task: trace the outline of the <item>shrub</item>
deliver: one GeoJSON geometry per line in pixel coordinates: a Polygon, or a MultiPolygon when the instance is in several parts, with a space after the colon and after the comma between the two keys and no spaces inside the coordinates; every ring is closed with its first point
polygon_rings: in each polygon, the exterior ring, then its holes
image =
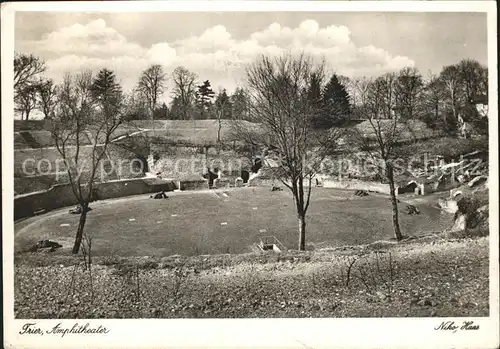
{"type": "Polygon", "coordinates": [[[476,238],[489,236],[489,229],[487,228],[481,227],[477,227],[479,228],[467,229],[460,231],[449,232],[448,235],[449,238],[461,239],[470,238],[476,238]]]}
{"type": "Polygon", "coordinates": [[[471,139],[461,139],[453,137],[448,137],[436,138],[418,142],[402,146],[396,151],[399,153],[405,154],[420,155],[426,154],[435,155],[442,155],[445,161],[458,160],[460,156],[478,150],[485,153],[488,153],[489,147],[489,142],[488,137],[482,135],[482,137],[471,139]]]}

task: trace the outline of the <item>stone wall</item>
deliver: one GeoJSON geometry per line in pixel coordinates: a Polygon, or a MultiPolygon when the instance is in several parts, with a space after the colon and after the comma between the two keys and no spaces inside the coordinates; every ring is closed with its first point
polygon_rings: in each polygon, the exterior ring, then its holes
{"type": "Polygon", "coordinates": [[[207,147],[177,146],[162,144],[151,144],[151,152],[148,161],[149,171],[155,174],[159,174],[162,178],[166,178],[178,180],[191,180],[199,177],[206,172],[207,167],[212,169],[217,168],[221,170],[224,176],[234,176],[242,170],[248,170],[250,166],[249,160],[230,150],[220,150],[219,153],[215,147],[207,147]]]}
{"type": "Polygon", "coordinates": [[[175,187],[181,190],[194,190],[205,189],[209,189],[209,187],[208,180],[204,179],[199,179],[201,180],[186,180],[178,181],[178,183],[175,187]]]}
{"type": "Polygon", "coordinates": [[[390,194],[390,189],[388,184],[379,183],[375,182],[366,182],[358,180],[341,180],[341,181],[329,179],[325,179],[323,182],[323,187],[326,188],[347,189],[352,190],[363,190],[376,192],[384,194],[390,194]]]}
{"type": "MultiPolygon", "coordinates": [[[[25,217],[33,216],[35,212],[40,209],[47,211],[77,204],[76,198],[75,198],[70,185],[66,184],[64,185],[57,185],[47,190],[29,194],[19,195],[14,198],[14,215],[16,220],[25,217]]],[[[141,194],[157,192],[162,190],[169,191],[173,191],[176,187],[173,181],[154,179],[141,179],[119,180],[96,184],[96,195],[98,200],[108,199],[141,194]]]]}
{"type": "MultiPolygon", "coordinates": [[[[49,189],[52,185],[67,184],[69,181],[66,171],[66,167],[57,149],[53,148],[43,148],[31,149],[21,149],[15,150],[14,157],[14,182],[16,194],[22,194],[49,189]]],[[[107,150],[106,155],[102,160],[96,172],[96,181],[101,182],[105,182],[119,179],[136,178],[144,177],[146,158],[138,156],[134,153],[118,146],[110,144],[107,150]]],[[[89,176],[91,165],[92,146],[82,146],[80,149],[80,163],[79,168],[84,179],[89,176]]]]}

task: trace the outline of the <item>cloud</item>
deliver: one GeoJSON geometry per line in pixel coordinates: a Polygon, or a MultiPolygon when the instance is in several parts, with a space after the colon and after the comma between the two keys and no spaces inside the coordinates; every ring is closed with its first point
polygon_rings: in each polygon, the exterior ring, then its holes
{"type": "Polygon", "coordinates": [[[164,43],[160,43],[152,45],[150,49],[147,52],[147,57],[151,62],[155,64],[170,65],[177,60],[177,53],[175,49],[171,47],[168,43],[164,43]]]}
{"type": "Polygon", "coordinates": [[[297,28],[293,29],[287,27],[283,27],[278,23],[272,23],[269,27],[262,31],[253,33],[251,36],[252,39],[263,45],[278,44],[295,47],[311,44],[315,47],[327,48],[333,46],[343,46],[351,43],[350,32],[348,28],[344,26],[336,26],[332,25],[325,28],[320,28],[318,23],[313,20],[305,20],[297,28]]]}
{"type": "Polygon", "coordinates": [[[375,75],[399,69],[405,66],[414,66],[414,62],[409,57],[394,56],[383,49],[372,46],[357,47],[351,39],[351,31],[345,26],[338,26],[332,25],[322,28],[313,20],[305,20],[295,28],[283,27],[278,23],[273,23],[263,30],[252,33],[247,39],[237,40],[233,39],[224,26],[219,25],[208,29],[200,35],[176,41],[175,46],[178,53],[182,57],[181,61],[188,63],[195,70],[209,65],[221,71],[227,71],[228,62],[234,66],[242,66],[252,61],[259,54],[273,55],[279,55],[285,52],[295,53],[304,51],[318,58],[324,58],[333,69],[343,74],[347,73],[357,75],[357,72],[370,75],[375,75]],[[182,46],[182,50],[177,48],[182,46]]]}
{"type": "Polygon", "coordinates": [[[385,50],[371,45],[359,47],[352,41],[350,29],[345,26],[330,25],[322,28],[315,20],[305,20],[295,28],[285,27],[276,22],[244,38],[234,38],[224,25],[218,25],[208,28],[199,35],[193,35],[170,42],[159,42],[147,47],[129,40],[117,30],[111,27],[102,18],[82,24],[75,24],[61,28],[46,35],[39,41],[21,44],[23,48],[30,47],[33,53],[47,57],[48,75],[59,81],[66,71],[79,71],[82,67],[96,71],[101,68],[106,67],[114,70],[126,89],[132,88],[144,68],[151,64],[162,64],[166,72],[170,73],[177,66],[182,65],[198,74],[200,79],[211,79],[213,87],[223,86],[231,91],[244,80],[244,67],[259,55],[279,55],[285,52],[297,52],[304,51],[318,58],[324,58],[333,71],[349,76],[374,75],[397,70],[405,66],[414,66],[414,62],[409,58],[391,54],[385,50]]]}
{"type": "Polygon", "coordinates": [[[142,51],[142,47],[138,44],[130,42],[116,30],[107,26],[104,20],[100,19],[91,21],[84,25],[78,23],[71,26],[65,27],[50,33],[44,37],[41,41],[36,42],[36,47],[41,51],[64,54],[65,53],[97,56],[101,57],[131,55],[142,51]]]}

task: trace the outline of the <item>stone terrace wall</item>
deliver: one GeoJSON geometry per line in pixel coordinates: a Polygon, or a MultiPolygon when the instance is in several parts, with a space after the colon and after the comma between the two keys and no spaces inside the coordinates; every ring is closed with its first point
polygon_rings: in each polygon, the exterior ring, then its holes
{"type": "MultiPolygon", "coordinates": [[[[57,185],[47,190],[29,194],[21,195],[14,198],[14,215],[16,220],[34,215],[35,211],[42,209],[46,211],[78,204],[69,185],[65,185],[57,185]]],[[[98,200],[108,199],[121,197],[155,192],[163,190],[168,191],[173,191],[176,187],[173,181],[154,179],[132,179],[130,180],[119,180],[96,184],[96,195],[98,200]]]]}
{"type": "MultiPolygon", "coordinates": [[[[57,149],[53,148],[43,148],[31,149],[19,149],[14,152],[14,182],[16,194],[25,194],[48,189],[54,185],[63,184],[67,184],[69,181],[63,161],[57,149]]],[[[106,157],[102,159],[101,163],[96,173],[96,181],[101,182],[105,182],[119,179],[138,178],[144,177],[144,173],[147,168],[147,158],[138,156],[133,152],[118,146],[111,144],[108,147],[106,157]]],[[[84,146],[80,148],[81,154],[81,162],[82,178],[88,178],[91,161],[92,148],[88,146],[84,146]]]]}
{"type": "Polygon", "coordinates": [[[206,168],[210,167],[211,169],[218,168],[223,171],[224,176],[234,175],[250,168],[250,164],[249,160],[230,150],[222,150],[219,152],[213,147],[202,147],[176,146],[157,144],[151,145],[151,152],[148,161],[150,172],[155,174],[159,173],[164,178],[168,178],[178,180],[200,178],[203,173],[206,173],[206,168]]]}
{"type": "Polygon", "coordinates": [[[208,180],[204,179],[200,179],[202,180],[188,180],[178,181],[178,182],[176,186],[181,190],[194,190],[205,189],[209,189],[209,187],[208,180]]]}
{"type": "Polygon", "coordinates": [[[326,188],[347,189],[352,190],[363,190],[376,192],[384,194],[390,194],[390,189],[388,184],[379,183],[375,182],[367,182],[356,180],[343,180],[339,181],[337,180],[327,179],[323,181],[323,187],[326,188]]]}

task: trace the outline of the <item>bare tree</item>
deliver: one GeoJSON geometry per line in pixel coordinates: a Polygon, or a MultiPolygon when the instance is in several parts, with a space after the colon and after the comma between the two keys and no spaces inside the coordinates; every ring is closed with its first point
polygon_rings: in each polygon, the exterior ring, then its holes
{"type": "Polygon", "coordinates": [[[466,59],[461,61],[457,64],[457,68],[459,73],[460,81],[462,86],[461,87],[464,93],[465,101],[468,105],[475,96],[483,94],[487,94],[488,84],[488,72],[487,68],[481,65],[477,60],[466,59]]]}
{"type": "Polygon", "coordinates": [[[232,106],[231,105],[231,101],[224,88],[223,90],[219,92],[215,101],[215,106],[216,116],[218,123],[217,140],[217,144],[220,144],[221,140],[221,136],[222,122],[223,119],[228,119],[228,115],[230,115],[232,106]]]}
{"type": "Polygon", "coordinates": [[[459,112],[460,90],[460,73],[459,69],[454,65],[444,67],[440,74],[440,78],[443,83],[445,87],[445,93],[447,105],[451,109],[453,117],[453,122],[458,122],[459,112]]]}
{"type": "Polygon", "coordinates": [[[101,162],[105,155],[113,133],[122,122],[122,96],[121,91],[114,79],[114,75],[102,71],[94,80],[90,71],[86,71],[74,76],[67,74],[59,91],[58,104],[54,114],[54,119],[52,133],[57,149],[64,161],[71,188],[81,208],[79,223],[72,252],[78,254],[82,241],[89,205],[94,196],[94,187],[101,162]],[[83,147],[82,140],[90,138],[92,145],[83,147]]]}
{"type": "Polygon", "coordinates": [[[125,117],[127,121],[134,120],[140,120],[148,118],[148,103],[143,93],[136,87],[124,96],[126,107],[127,114],[125,117]]]}
{"type": "Polygon", "coordinates": [[[178,110],[179,108],[182,114],[181,119],[190,119],[189,115],[192,110],[195,101],[196,95],[196,87],[195,83],[196,75],[183,67],[177,67],[174,71],[172,75],[172,79],[174,84],[173,92],[173,96],[176,101],[178,110]]]}
{"type": "Polygon", "coordinates": [[[248,112],[249,108],[248,107],[248,95],[247,91],[243,88],[237,87],[234,92],[230,97],[231,107],[231,118],[237,120],[248,120],[249,118],[248,112]]]}
{"type": "Polygon", "coordinates": [[[24,54],[16,53],[14,60],[14,88],[15,90],[22,86],[26,85],[34,79],[36,75],[40,74],[44,72],[46,68],[44,61],[37,57],[31,54],[24,54]]]}
{"type": "Polygon", "coordinates": [[[21,119],[25,119],[28,120],[31,112],[36,108],[37,102],[37,89],[35,85],[29,84],[27,85],[23,85],[17,88],[14,95],[15,109],[16,111],[21,113],[21,119]]]}
{"type": "Polygon", "coordinates": [[[43,60],[33,55],[19,53],[15,53],[14,62],[14,93],[15,111],[21,113],[21,119],[24,119],[25,116],[27,121],[32,110],[36,108],[37,93],[37,89],[35,80],[36,76],[44,72],[46,68],[43,60]]]}
{"type": "Polygon", "coordinates": [[[446,130],[448,127],[446,113],[443,113],[442,109],[445,97],[444,84],[442,80],[437,76],[435,74],[429,73],[426,83],[424,94],[424,101],[426,109],[428,113],[433,115],[433,119],[437,121],[442,116],[443,125],[446,130]]]}
{"type": "Polygon", "coordinates": [[[147,98],[151,118],[153,118],[154,112],[156,108],[157,102],[159,98],[163,94],[167,77],[161,65],[156,64],[151,66],[144,71],[142,73],[138,83],[138,89],[147,98]]]}
{"type": "Polygon", "coordinates": [[[394,175],[394,169],[397,158],[396,147],[404,134],[409,131],[405,128],[406,123],[399,114],[394,113],[394,84],[395,78],[394,74],[387,74],[369,82],[366,89],[358,90],[358,94],[361,105],[356,111],[360,117],[367,120],[370,126],[368,130],[353,128],[350,140],[358,148],[362,148],[368,155],[376,166],[380,174],[385,176],[389,183],[391,204],[392,208],[393,228],[394,233],[397,240],[403,239],[400,228],[398,213],[398,205],[394,175]]]}
{"type": "Polygon", "coordinates": [[[422,96],[424,85],[422,76],[416,68],[407,67],[400,70],[396,76],[395,85],[395,107],[398,112],[403,118],[408,119],[421,118],[423,109],[422,106],[422,96]]]}
{"type": "Polygon", "coordinates": [[[325,157],[331,153],[336,144],[337,133],[327,130],[313,130],[312,120],[324,112],[318,103],[309,99],[308,94],[313,74],[317,76],[324,76],[323,63],[315,64],[311,57],[305,55],[295,56],[288,54],[276,58],[271,58],[263,56],[256,60],[247,70],[250,106],[249,107],[250,117],[256,124],[243,121],[235,122],[234,134],[247,148],[260,149],[270,149],[276,156],[279,167],[274,175],[293,193],[299,228],[299,250],[305,250],[306,224],[306,214],[310,203],[312,180],[325,157]]]}
{"type": "Polygon", "coordinates": [[[51,119],[54,113],[56,103],[57,91],[57,87],[54,83],[52,79],[40,79],[36,84],[38,95],[38,106],[44,115],[46,119],[51,119]]]}
{"type": "MultiPolygon", "coordinates": [[[[361,96],[366,95],[368,88],[370,80],[365,77],[359,77],[353,78],[348,80],[347,89],[350,96],[353,109],[354,110],[358,108],[362,107],[361,96]]],[[[361,117],[364,115],[359,113],[353,112],[357,117],[361,117]]]]}

